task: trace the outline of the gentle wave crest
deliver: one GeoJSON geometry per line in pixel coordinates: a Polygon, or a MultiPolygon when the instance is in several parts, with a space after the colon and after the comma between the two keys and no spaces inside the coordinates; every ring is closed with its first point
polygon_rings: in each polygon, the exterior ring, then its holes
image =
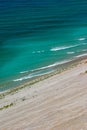
{"type": "Polygon", "coordinates": [[[27,71],[23,71],[19,73],[21,73],[21,74],[29,72],[27,71]]]}
{"type": "MultiPolygon", "coordinates": [[[[43,73],[36,74],[39,72],[37,72],[30,74],[27,76],[22,77],[18,79],[13,80],[14,82],[15,80],[15,82],[24,80],[33,78],[34,77],[40,76],[53,72],[53,70],[51,70],[51,71],[43,73]]],[[[41,72],[39,71],[46,69],[60,65],[62,65],[62,64],[70,62],[72,60],[63,60],[65,61],[57,62],[48,66],[43,67],[32,70],[32,72],[37,71],[41,72]]],[[[29,71],[24,71],[25,73],[29,71]]]]}
{"type": "Polygon", "coordinates": [[[68,46],[58,47],[52,48],[51,51],[56,51],[63,50],[75,47],[79,46],[79,44],[77,45],[68,46]]]}
{"type": "Polygon", "coordinates": [[[40,51],[34,51],[32,52],[33,54],[38,53],[44,53],[46,51],[42,50],[40,51]]]}
{"type": "Polygon", "coordinates": [[[22,77],[18,79],[13,80],[14,82],[21,81],[33,78],[33,77],[42,76],[46,74],[48,74],[54,71],[49,71],[51,72],[47,72],[38,74],[34,73],[27,76],[22,77]]]}
{"type": "Polygon", "coordinates": [[[67,54],[74,54],[76,52],[67,52],[67,54]]]}
{"type": "Polygon", "coordinates": [[[32,70],[33,71],[37,71],[41,70],[46,69],[57,66],[58,65],[59,65],[72,61],[70,60],[63,60],[65,61],[57,62],[55,63],[50,65],[39,68],[32,70]]]}
{"type": "Polygon", "coordinates": [[[77,40],[83,41],[87,38],[80,38],[77,40]]]}
{"type": "Polygon", "coordinates": [[[83,51],[87,51],[87,49],[83,49],[82,51],[85,52],[83,51]]]}
{"type": "Polygon", "coordinates": [[[56,47],[50,49],[50,51],[58,51],[67,49],[76,47],[84,45],[87,45],[87,43],[84,43],[80,44],[68,46],[56,47]]]}
{"type": "Polygon", "coordinates": [[[76,58],[79,58],[83,56],[87,56],[87,53],[83,54],[76,56],[76,58]]]}

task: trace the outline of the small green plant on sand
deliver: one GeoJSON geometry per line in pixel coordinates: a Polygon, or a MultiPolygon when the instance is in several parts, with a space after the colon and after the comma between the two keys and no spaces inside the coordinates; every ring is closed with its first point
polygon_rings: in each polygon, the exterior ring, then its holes
{"type": "Polygon", "coordinates": [[[87,70],[84,72],[87,73],[87,70]]]}
{"type": "Polygon", "coordinates": [[[14,103],[9,103],[11,104],[6,105],[1,108],[0,109],[1,110],[8,108],[14,105],[12,104],[14,103]]]}

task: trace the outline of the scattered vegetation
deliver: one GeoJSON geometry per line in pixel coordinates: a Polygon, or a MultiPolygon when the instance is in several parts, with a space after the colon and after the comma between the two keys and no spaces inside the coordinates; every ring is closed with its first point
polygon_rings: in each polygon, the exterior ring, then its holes
{"type": "Polygon", "coordinates": [[[5,95],[6,94],[0,94],[0,99],[2,99],[5,95]]]}
{"type": "Polygon", "coordinates": [[[27,99],[24,97],[23,96],[22,101],[25,101],[27,99]]]}
{"type": "Polygon", "coordinates": [[[87,73],[87,70],[84,72],[87,73]]]}
{"type": "Polygon", "coordinates": [[[12,104],[14,103],[9,103],[11,104],[6,105],[1,108],[0,109],[1,110],[6,109],[14,105],[12,104]]]}

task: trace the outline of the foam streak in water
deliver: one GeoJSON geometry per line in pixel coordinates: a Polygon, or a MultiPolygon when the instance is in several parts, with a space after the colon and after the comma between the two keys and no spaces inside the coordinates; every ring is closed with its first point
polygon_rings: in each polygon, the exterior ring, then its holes
{"type": "Polygon", "coordinates": [[[58,65],[59,65],[72,61],[70,60],[63,60],[65,61],[57,62],[55,63],[50,65],[39,68],[32,70],[33,71],[37,71],[41,70],[46,69],[57,66],[58,65]]]}
{"type": "Polygon", "coordinates": [[[83,56],[87,56],[87,53],[86,53],[84,54],[83,54],[76,56],[78,58],[83,56]]]}
{"type": "Polygon", "coordinates": [[[76,52],[67,52],[67,54],[74,54],[76,52]]]}
{"type": "Polygon", "coordinates": [[[18,79],[13,80],[14,82],[21,81],[33,78],[34,77],[40,76],[51,73],[52,72],[54,71],[49,71],[51,72],[47,72],[38,74],[32,74],[31,76],[31,74],[27,76],[22,77],[18,79]]]}
{"type": "MultiPolygon", "coordinates": [[[[27,76],[22,77],[18,79],[12,80],[15,82],[24,80],[33,78],[34,77],[35,77],[47,74],[52,72],[54,71],[49,71],[51,72],[39,73],[38,75],[38,72],[30,74],[27,76]]],[[[63,61],[54,63],[54,64],[47,66],[43,67],[33,70],[32,71],[32,72],[37,71],[43,70],[46,69],[57,66],[58,65],[62,65],[62,64],[70,62],[72,60],[65,60],[63,61]]],[[[26,72],[28,72],[27,70],[26,72]]]]}
{"type": "Polygon", "coordinates": [[[75,47],[79,46],[79,44],[77,45],[69,46],[57,47],[51,49],[51,51],[56,51],[63,50],[75,47]]]}
{"type": "Polygon", "coordinates": [[[81,38],[78,40],[83,41],[85,40],[85,38],[81,38]]]}

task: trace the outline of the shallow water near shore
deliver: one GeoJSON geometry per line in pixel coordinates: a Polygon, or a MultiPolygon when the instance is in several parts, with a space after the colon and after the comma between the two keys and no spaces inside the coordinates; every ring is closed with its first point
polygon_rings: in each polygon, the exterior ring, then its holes
{"type": "Polygon", "coordinates": [[[56,0],[49,2],[50,1],[36,2],[27,2],[21,1],[23,2],[18,1],[10,2],[5,3],[1,2],[0,10],[0,29],[1,27],[0,34],[0,86],[1,90],[7,89],[14,86],[14,84],[19,84],[23,81],[27,79],[30,79],[34,77],[49,73],[55,70],[55,66],[57,66],[64,63],[69,61],[76,57],[78,57],[87,53],[87,24],[86,26],[87,20],[87,2],[86,0],[80,1],[73,1],[68,0],[64,2],[59,1],[59,0],[56,2],[56,0]]]}

